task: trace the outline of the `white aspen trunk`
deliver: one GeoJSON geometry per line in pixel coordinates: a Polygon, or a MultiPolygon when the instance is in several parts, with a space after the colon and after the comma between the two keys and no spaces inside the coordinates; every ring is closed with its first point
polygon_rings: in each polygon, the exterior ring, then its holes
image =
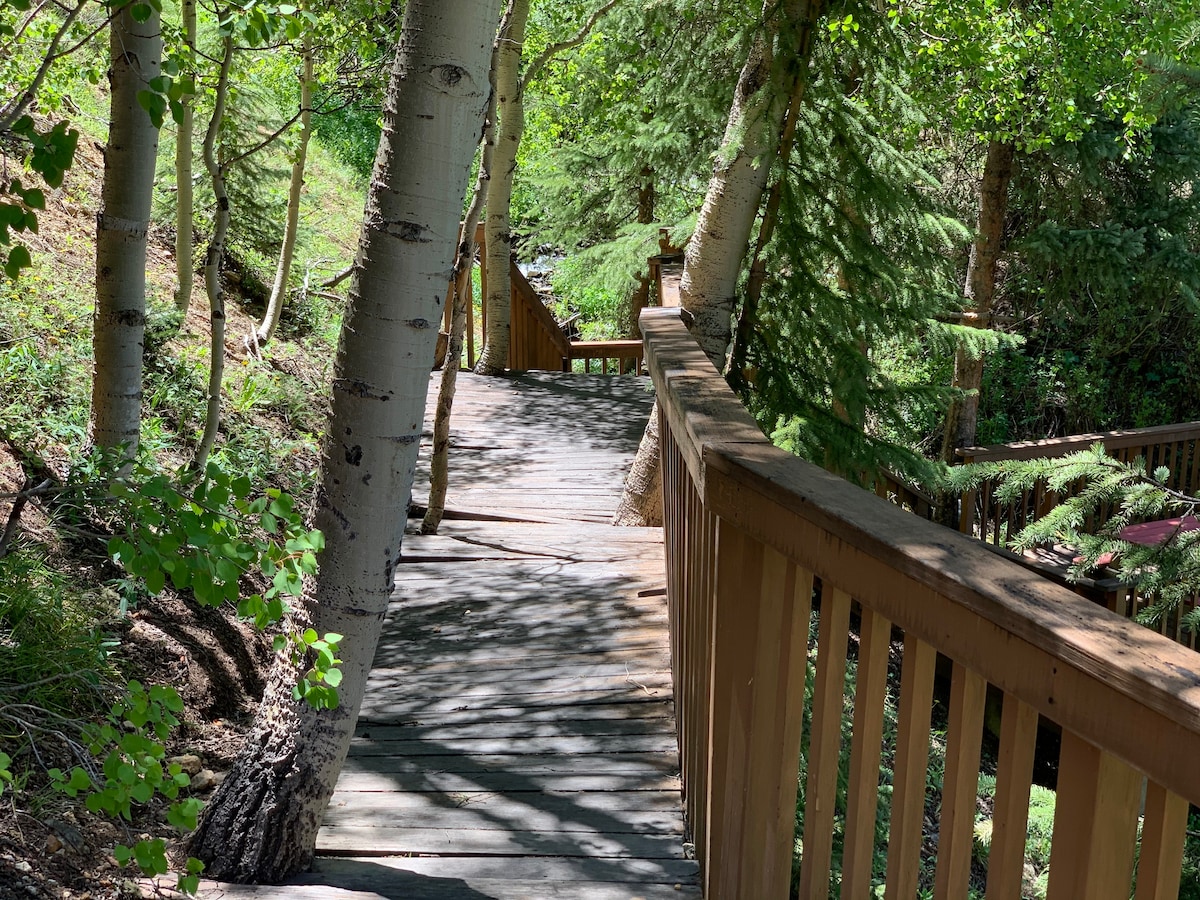
{"type": "Polygon", "coordinates": [[[498,123],[491,178],[488,183],[485,225],[485,266],[488,273],[487,293],[483,301],[486,307],[487,330],[484,348],[475,370],[478,374],[494,375],[505,371],[509,361],[511,306],[511,281],[508,276],[512,251],[512,239],[510,227],[510,205],[517,153],[524,128],[523,91],[519,73],[530,0],[512,0],[506,30],[500,35],[496,69],[496,102],[498,123]]]}
{"type": "Polygon", "coordinates": [[[95,362],[92,402],[92,439],[99,447],[126,447],[131,454],[136,449],[140,424],[145,303],[146,245],[159,132],[137,100],[137,93],[160,72],[162,45],[159,13],[153,9],[145,22],[135,22],[128,4],[113,19],[111,27],[111,115],[96,241],[96,298],[93,345],[95,362]]]}
{"type": "MultiPolygon", "coordinates": [[[[194,96],[184,96],[180,102],[182,109],[177,132],[175,165],[177,189],[176,230],[175,250],[177,283],[175,302],[181,313],[186,314],[190,305],[193,284],[194,250],[193,220],[194,208],[193,165],[194,113],[194,96]]],[[[197,37],[196,0],[181,0],[181,17],[185,43],[190,55],[195,53],[197,37]]]]}
{"type": "Polygon", "coordinates": [[[215,91],[214,108],[203,146],[203,158],[212,183],[215,205],[212,237],[207,251],[204,271],[205,285],[210,307],[210,361],[205,428],[193,465],[194,470],[203,472],[219,431],[221,416],[222,389],[225,355],[225,335],[226,321],[221,271],[230,218],[230,204],[226,187],[224,165],[218,161],[216,146],[228,95],[228,85],[234,50],[232,36],[225,36],[222,41],[221,69],[215,91]]]}
{"type": "Polygon", "coordinates": [[[266,344],[272,337],[279,323],[291,270],[297,235],[301,197],[303,189],[307,152],[312,132],[311,121],[312,93],[314,58],[311,33],[306,32],[303,38],[300,84],[300,131],[296,153],[291,173],[285,230],[274,283],[264,318],[253,337],[253,341],[259,345],[266,344]]]}
{"type": "MultiPolygon", "coordinates": [[[[777,10],[772,0],[767,0],[763,8],[765,24],[755,37],[735,91],[721,149],[692,238],[688,245],[680,288],[680,303],[694,317],[690,330],[718,370],[724,371],[731,335],[736,286],[780,136],[787,107],[798,72],[807,61],[812,31],[823,0],[792,0],[777,10]],[[775,45],[777,37],[782,37],[778,50],[775,45]]],[[[619,525],[656,525],[661,523],[661,480],[658,475],[659,455],[656,403],[626,483],[613,523],[619,525]]]]}
{"type": "MultiPolygon", "coordinates": [[[[491,86],[485,120],[479,169],[471,203],[462,226],[454,269],[455,290],[447,352],[443,366],[435,415],[430,463],[430,491],[421,527],[422,534],[436,534],[444,514],[448,483],[448,456],[451,418],[467,323],[467,310],[472,300],[471,275],[478,246],[475,240],[487,191],[494,154],[496,101],[495,80],[499,49],[499,41],[493,47],[490,72],[491,86]]],[[[509,16],[507,12],[499,30],[503,35],[509,16]]]]}
{"type": "Polygon", "coordinates": [[[319,571],[301,617],[319,631],[344,634],[339,652],[344,676],[338,709],[318,711],[290,698],[297,673],[285,663],[277,666],[260,713],[233,768],[209,805],[189,845],[192,853],[207,862],[206,876],[239,881],[275,881],[309,865],[320,821],[347,752],[391,593],[404,525],[403,506],[411,488],[422,426],[427,384],[456,240],[463,195],[488,93],[488,58],[495,34],[499,0],[407,0],[399,49],[384,108],[384,123],[333,380],[331,412],[323,447],[322,476],[314,522],[327,538],[319,571]]]}

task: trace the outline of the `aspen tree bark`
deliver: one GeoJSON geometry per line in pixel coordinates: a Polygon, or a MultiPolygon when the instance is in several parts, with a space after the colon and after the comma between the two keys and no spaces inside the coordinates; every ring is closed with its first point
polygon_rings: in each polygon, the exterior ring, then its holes
{"type": "MultiPolygon", "coordinates": [[[[763,7],[765,26],[756,34],[736,87],[722,144],[692,238],[687,247],[680,289],[680,304],[694,317],[690,330],[718,370],[724,371],[731,335],[736,286],[762,196],[779,143],[785,115],[796,79],[807,65],[813,29],[823,0],[790,0],[781,7],[768,0],[763,7]]],[[[654,510],[661,510],[661,481],[657,474],[659,459],[655,405],[612,523],[619,525],[655,525],[654,510]]]]}
{"type": "MultiPolygon", "coordinates": [[[[190,306],[193,282],[194,239],[193,230],[194,198],[193,175],[194,97],[189,95],[180,99],[181,113],[177,131],[175,165],[177,190],[175,251],[177,283],[175,303],[180,312],[186,315],[190,306]]],[[[181,0],[181,19],[185,44],[190,55],[195,53],[197,39],[196,0],[181,0]]]]}
{"type": "Polygon", "coordinates": [[[364,226],[334,373],[331,412],[322,451],[322,479],[313,522],[327,537],[318,575],[298,616],[320,632],[340,632],[343,679],[337,709],[318,711],[291,698],[298,672],[283,660],[275,667],[262,707],[233,768],[211,802],[190,842],[190,851],[207,863],[206,876],[235,881],[277,881],[310,864],[319,823],[348,749],[390,595],[403,532],[403,505],[412,484],[429,375],[468,174],[488,94],[488,61],[495,34],[499,0],[409,0],[384,110],[384,127],[364,217],[364,226]]]}
{"type": "Polygon", "coordinates": [[[510,208],[517,153],[524,128],[523,84],[520,78],[520,66],[530,0],[511,0],[505,27],[499,36],[495,72],[496,112],[498,121],[493,159],[493,177],[488,180],[485,225],[485,267],[492,276],[487,280],[486,306],[487,330],[484,348],[475,369],[476,373],[487,375],[501,374],[508,366],[511,313],[511,281],[508,275],[512,250],[510,208]]]}
{"type": "MultiPolygon", "coordinates": [[[[454,296],[447,352],[443,366],[434,421],[430,470],[430,491],[421,527],[422,534],[436,534],[444,514],[448,483],[448,463],[450,424],[467,323],[467,310],[472,300],[471,275],[478,246],[475,240],[490,177],[495,143],[496,92],[494,83],[500,45],[498,41],[493,47],[490,77],[492,84],[485,120],[478,175],[471,202],[462,226],[453,272],[454,296]]],[[[510,5],[501,23],[499,33],[504,34],[511,11],[510,5]]]]}
{"type": "Polygon", "coordinates": [[[492,173],[488,188],[485,228],[485,271],[502,274],[487,280],[488,289],[484,298],[487,326],[484,349],[474,371],[479,374],[495,375],[507,368],[510,342],[511,310],[511,281],[503,274],[509,271],[512,248],[510,209],[517,154],[524,132],[524,91],[541,68],[558,54],[583,42],[601,18],[622,0],[608,0],[597,7],[574,35],[565,40],[551,44],[529,63],[523,76],[519,74],[530,0],[509,0],[505,17],[507,31],[501,33],[495,71],[498,125],[492,173]]]}
{"type": "Polygon", "coordinates": [[[100,212],[97,216],[96,257],[96,298],[93,345],[95,364],[92,400],[92,439],[98,446],[110,448],[125,446],[130,453],[136,449],[140,424],[145,306],[146,245],[159,132],[136,97],[160,71],[162,47],[159,13],[152,7],[146,22],[135,21],[129,3],[112,20],[110,35],[111,61],[110,73],[111,103],[109,138],[106,148],[100,212]]]}
{"type": "MultiPolygon", "coordinates": [[[[983,329],[990,328],[996,285],[996,271],[1002,247],[1008,200],[1008,191],[1014,168],[1015,148],[1012,143],[992,140],[989,144],[980,186],[980,202],[976,236],[971,246],[964,291],[968,324],[983,329]]],[[[953,386],[966,393],[952,402],[947,414],[943,440],[942,457],[945,462],[953,462],[957,448],[974,445],[976,438],[979,398],[984,366],[983,354],[972,354],[961,341],[956,351],[953,386]]]]}
{"type": "Polygon", "coordinates": [[[312,132],[311,123],[312,91],[314,60],[311,34],[306,32],[303,38],[300,83],[300,132],[291,174],[285,230],[274,282],[264,319],[251,339],[258,345],[266,344],[272,337],[279,323],[292,265],[298,229],[299,211],[304,182],[307,152],[312,132]]]}
{"type": "Polygon", "coordinates": [[[203,472],[219,431],[222,400],[221,393],[224,369],[226,320],[221,272],[224,256],[224,248],[230,221],[230,205],[225,178],[226,166],[218,160],[216,144],[224,116],[234,49],[232,34],[222,38],[221,66],[215,91],[214,108],[206,133],[202,154],[213,188],[215,204],[213,231],[207,251],[204,272],[205,285],[210,307],[210,360],[205,428],[193,464],[194,470],[203,472]]]}

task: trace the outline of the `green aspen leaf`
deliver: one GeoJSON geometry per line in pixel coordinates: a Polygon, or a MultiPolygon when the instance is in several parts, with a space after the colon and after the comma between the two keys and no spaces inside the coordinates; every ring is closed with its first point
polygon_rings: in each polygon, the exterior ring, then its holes
{"type": "Polygon", "coordinates": [[[246,499],[251,492],[253,486],[251,480],[245,476],[240,476],[232,481],[230,485],[230,489],[234,497],[240,500],[246,499]]]}
{"type": "Polygon", "coordinates": [[[120,866],[125,866],[129,863],[133,856],[133,852],[129,847],[122,845],[116,845],[113,849],[113,855],[120,866]]]}
{"type": "Polygon", "coordinates": [[[7,262],[4,267],[5,274],[11,279],[16,279],[22,269],[31,265],[32,261],[30,254],[27,248],[22,245],[17,245],[10,251],[7,262]]]}
{"type": "Polygon", "coordinates": [[[130,9],[130,14],[135,22],[142,23],[146,22],[150,18],[154,11],[150,5],[145,3],[134,3],[130,9]]]}
{"type": "Polygon", "coordinates": [[[72,771],[68,786],[77,791],[85,790],[91,787],[92,784],[90,776],[80,767],[75,767],[72,771]]]}
{"type": "Polygon", "coordinates": [[[20,195],[23,201],[30,209],[41,210],[45,210],[45,195],[43,191],[35,188],[21,190],[20,195]]]}
{"type": "Polygon", "coordinates": [[[150,800],[154,792],[153,787],[145,781],[141,781],[134,785],[131,790],[131,796],[136,802],[144,804],[150,800]]]}
{"type": "Polygon", "coordinates": [[[336,645],[340,643],[344,639],[344,635],[330,632],[324,635],[324,641],[332,647],[336,648],[336,645]]]}
{"type": "Polygon", "coordinates": [[[146,573],[145,580],[146,587],[149,593],[153,596],[160,594],[165,586],[166,577],[162,568],[155,568],[150,570],[146,573]]]}
{"type": "Polygon", "coordinates": [[[341,683],[343,676],[342,670],[334,668],[325,672],[324,679],[327,684],[332,687],[336,687],[341,683]]]}
{"type": "Polygon", "coordinates": [[[315,629],[309,628],[303,632],[302,638],[305,644],[311,645],[317,642],[319,638],[319,636],[315,629]]]}

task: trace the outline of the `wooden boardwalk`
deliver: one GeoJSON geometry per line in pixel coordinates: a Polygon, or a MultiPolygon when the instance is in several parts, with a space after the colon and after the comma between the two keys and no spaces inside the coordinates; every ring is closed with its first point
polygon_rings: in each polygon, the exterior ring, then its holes
{"type": "MultiPolygon", "coordinates": [[[[661,532],[657,529],[618,529],[607,525],[650,408],[651,396],[643,379],[533,373],[499,380],[461,375],[452,448],[448,516],[438,536],[406,535],[393,603],[376,657],[355,741],[319,834],[316,871],[275,889],[219,887],[226,896],[416,900],[647,900],[700,897],[696,865],[685,852],[668,650],[661,532]]],[[[427,489],[420,474],[413,501],[423,504],[427,489]]]]}

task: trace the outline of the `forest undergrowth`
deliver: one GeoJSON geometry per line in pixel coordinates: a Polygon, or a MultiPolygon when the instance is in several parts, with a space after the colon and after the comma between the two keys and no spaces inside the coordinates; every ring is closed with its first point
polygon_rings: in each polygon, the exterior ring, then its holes
{"type": "MultiPolygon", "coordinates": [[[[167,819],[171,804],[160,794],[131,805],[128,820],[89,810],[82,797],[53,788],[54,772],[98,765],[89,752],[90,727],[104,722],[130,682],[171,687],[181,702],[163,699],[164,714],[179,719],[166,740],[162,767],[188,776],[179,801],[204,801],[232,762],[261,695],[272,656],[272,635],[257,630],[228,603],[214,609],[167,582],[156,595],[114,563],[106,541],[125,523],[109,521],[88,489],[87,428],[90,405],[94,230],[102,165],[99,128],[84,137],[62,188],[49,192],[37,233],[25,237],[35,262],[15,281],[0,281],[0,492],[6,512],[17,494],[38,486],[0,540],[0,859],[0,898],[102,898],[139,895],[136,866],[118,866],[113,847],[162,840],[168,854],[182,832],[167,819]]],[[[299,511],[310,503],[341,306],[339,295],[330,289],[292,297],[275,340],[258,355],[248,352],[246,340],[260,318],[273,259],[264,251],[235,253],[224,274],[228,293],[224,421],[213,461],[259,488],[290,495],[299,511]]],[[[165,473],[182,468],[191,458],[204,422],[210,314],[198,276],[189,313],[181,317],[173,301],[174,259],[169,197],[163,197],[151,231],[148,254],[142,453],[165,473]]],[[[324,277],[347,266],[354,250],[362,204],[361,178],[320,147],[310,166],[296,282],[310,269],[324,277]]],[[[100,122],[84,109],[79,124],[86,129],[100,122]]],[[[268,185],[264,205],[274,208],[268,185]]]]}

